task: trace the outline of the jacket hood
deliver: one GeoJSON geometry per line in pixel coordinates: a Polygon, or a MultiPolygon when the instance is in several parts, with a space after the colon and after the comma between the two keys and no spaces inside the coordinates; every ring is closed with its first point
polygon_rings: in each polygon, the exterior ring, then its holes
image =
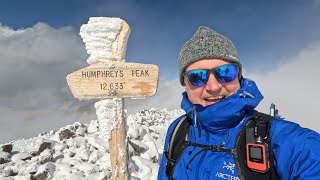
{"type": "Polygon", "coordinates": [[[263,98],[254,81],[244,78],[240,81],[241,87],[236,93],[217,103],[204,107],[198,104],[192,104],[189,100],[186,92],[182,93],[183,97],[181,104],[181,108],[185,110],[186,113],[193,121],[194,126],[197,126],[210,132],[211,133],[217,133],[228,129],[234,127],[240,123],[240,122],[248,113],[251,114],[251,113],[263,98]]]}

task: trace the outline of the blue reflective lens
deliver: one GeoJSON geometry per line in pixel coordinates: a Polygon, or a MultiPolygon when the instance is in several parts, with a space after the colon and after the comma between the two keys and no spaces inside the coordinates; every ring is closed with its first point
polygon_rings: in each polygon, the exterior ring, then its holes
{"type": "Polygon", "coordinates": [[[208,71],[206,70],[199,69],[201,70],[193,70],[186,73],[187,75],[187,77],[191,85],[192,84],[194,86],[203,86],[208,80],[208,71]]]}
{"type": "Polygon", "coordinates": [[[215,68],[214,73],[215,76],[218,81],[222,83],[230,82],[234,80],[237,76],[237,66],[232,64],[227,64],[229,65],[225,65],[215,68]]]}
{"type": "Polygon", "coordinates": [[[188,81],[189,81],[191,85],[199,87],[205,85],[207,82],[209,77],[209,73],[212,72],[217,80],[221,83],[225,83],[233,81],[237,76],[237,66],[233,64],[227,64],[222,66],[221,66],[211,69],[198,69],[189,71],[185,73],[187,75],[188,81]]]}

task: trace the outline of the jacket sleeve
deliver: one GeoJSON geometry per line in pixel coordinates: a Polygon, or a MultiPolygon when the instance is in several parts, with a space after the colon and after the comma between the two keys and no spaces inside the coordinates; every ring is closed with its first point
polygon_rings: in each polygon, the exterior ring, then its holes
{"type": "Polygon", "coordinates": [[[320,179],[320,134],[314,131],[307,128],[304,128],[295,123],[291,122],[281,119],[276,119],[272,122],[271,131],[271,146],[274,156],[274,161],[275,167],[280,179],[297,179],[301,180],[306,179],[320,179]]]}
{"type": "Polygon", "coordinates": [[[172,131],[173,133],[174,128],[179,121],[182,117],[181,117],[177,119],[169,126],[169,127],[167,131],[167,132],[164,145],[164,150],[162,156],[161,161],[158,172],[158,176],[157,179],[160,180],[167,180],[168,178],[166,174],[166,169],[167,159],[165,154],[165,150],[167,150],[169,141],[171,137],[172,131]]]}

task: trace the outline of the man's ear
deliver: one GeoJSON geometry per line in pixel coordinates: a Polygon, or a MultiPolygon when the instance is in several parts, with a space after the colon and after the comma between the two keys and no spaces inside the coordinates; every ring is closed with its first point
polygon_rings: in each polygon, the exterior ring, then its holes
{"type": "Polygon", "coordinates": [[[186,83],[188,83],[186,77],[187,76],[183,76],[183,85],[182,85],[186,90],[186,83]]]}

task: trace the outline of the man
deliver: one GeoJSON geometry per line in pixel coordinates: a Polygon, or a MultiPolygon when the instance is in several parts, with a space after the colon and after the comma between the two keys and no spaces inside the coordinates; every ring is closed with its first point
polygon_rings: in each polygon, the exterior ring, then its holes
{"type": "MultiPolygon", "coordinates": [[[[158,179],[168,179],[168,175],[172,179],[197,179],[201,180],[210,179],[248,179],[243,169],[234,158],[242,155],[234,150],[240,132],[256,112],[255,108],[263,98],[254,81],[242,77],[242,66],[237,56],[236,50],[232,42],[226,37],[207,27],[199,27],[195,34],[185,44],[180,51],[179,62],[179,76],[181,85],[185,88],[181,105],[190,121],[189,130],[187,135],[188,143],[180,158],[170,166],[166,169],[168,162],[168,144],[177,125],[184,116],[177,119],[169,127],[164,147],[165,151],[163,155],[159,170],[158,179]],[[175,169],[170,175],[171,169],[175,169]]],[[[303,128],[296,124],[277,117],[272,120],[267,136],[270,137],[270,144],[260,143],[256,146],[247,146],[250,150],[245,158],[249,171],[256,172],[261,175],[269,173],[273,167],[272,175],[284,179],[320,179],[320,134],[307,128],[303,128]],[[259,162],[264,156],[270,156],[272,162],[259,162]],[[263,164],[263,167],[258,167],[259,163],[263,164]]]]}

